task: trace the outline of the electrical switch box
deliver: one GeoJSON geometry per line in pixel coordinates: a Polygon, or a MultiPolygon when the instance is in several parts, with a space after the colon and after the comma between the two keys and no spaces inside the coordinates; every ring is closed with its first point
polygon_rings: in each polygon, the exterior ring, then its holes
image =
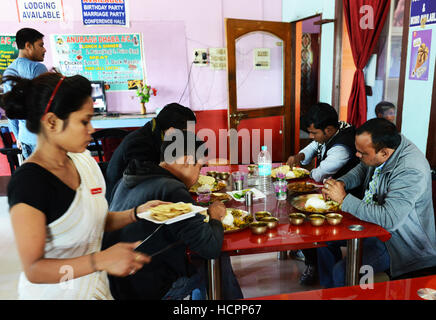
{"type": "Polygon", "coordinates": [[[208,57],[208,50],[206,49],[194,49],[194,62],[193,60],[194,65],[201,66],[207,66],[209,62],[208,57]]]}

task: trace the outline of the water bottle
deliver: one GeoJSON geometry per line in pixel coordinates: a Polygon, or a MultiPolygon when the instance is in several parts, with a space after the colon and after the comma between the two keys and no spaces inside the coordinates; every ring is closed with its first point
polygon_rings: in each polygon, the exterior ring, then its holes
{"type": "Polygon", "coordinates": [[[262,146],[261,151],[258,155],[258,160],[257,158],[258,166],[258,172],[259,180],[258,184],[259,188],[264,194],[268,194],[272,193],[271,171],[272,167],[272,163],[271,156],[267,149],[267,146],[262,146]]]}

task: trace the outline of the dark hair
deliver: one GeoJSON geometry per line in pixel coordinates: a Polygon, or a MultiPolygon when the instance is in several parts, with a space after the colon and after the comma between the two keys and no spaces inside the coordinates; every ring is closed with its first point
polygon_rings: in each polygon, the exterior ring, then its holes
{"type": "Polygon", "coordinates": [[[386,111],[390,109],[394,109],[395,111],[395,106],[393,103],[386,101],[381,101],[376,105],[375,110],[376,115],[381,114],[383,115],[386,111]]]}
{"type": "Polygon", "coordinates": [[[192,121],[196,122],[196,116],[192,110],[177,103],[172,103],[166,105],[159,113],[156,118],[156,120],[163,131],[164,131],[171,127],[182,130],[187,129],[187,121],[192,121]]]}
{"type": "Polygon", "coordinates": [[[191,131],[177,129],[170,135],[170,139],[164,139],[161,146],[160,161],[163,162],[171,162],[177,160],[178,157],[183,156],[187,156],[191,155],[196,163],[204,157],[196,157],[200,155],[198,153],[202,151],[201,155],[208,156],[208,150],[205,145],[206,143],[197,137],[195,133],[191,131]],[[169,151],[172,159],[165,159],[165,156],[169,151]]]}
{"type": "Polygon", "coordinates": [[[384,148],[396,149],[401,142],[401,136],[396,127],[393,123],[383,118],[374,118],[369,120],[359,127],[356,131],[356,136],[366,133],[371,134],[372,144],[376,152],[377,152],[384,148]]]}
{"type": "Polygon", "coordinates": [[[330,105],[326,103],[318,103],[310,107],[310,108],[302,119],[303,121],[304,128],[308,128],[312,123],[315,128],[323,130],[330,126],[337,128],[339,127],[338,120],[338,115],[335,109],[330,105]]]}
{"type": "Polygon", "coordinates": [[[16,34],[16,41],[18,49],[24,49],[27,41],[33,45],[33,44],[40,39],[41,39],[45,36],[43,34],[36,30],[31,28],[21,28],[16,34]]]}
{"type": "MultiPolygon", "coordinates": [[[[29,131],[37,134],[40,130],[40,121],[45,112],[49,100],[56,86],[62,77],[59,73],[46,72],[31,80],[18,77],[10,76],[3,78],[3,82],[12,81],[12,89],[1,97],[0,106],[5,110],[7,118],[14,119],[26,119],[26,126],[29,131]]],[[[92,89],[90,81],[81,75],[76,75],[71,77],[67,77],[63,80],[56,93],[50,107],[49,112],[53,112],[59,119],[66,120],[72,112],[79,110],[85,102],[87,98],[91,96],[92,89]]]]}

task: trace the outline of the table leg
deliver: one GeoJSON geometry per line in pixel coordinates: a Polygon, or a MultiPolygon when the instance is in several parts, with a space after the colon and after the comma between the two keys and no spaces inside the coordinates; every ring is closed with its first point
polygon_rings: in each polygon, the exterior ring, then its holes
{"type": "Polygon", "coordinates": [[[359,271],[361,266],[362,260],[362,252],[361,247],[362,239],[351,239],[347,241],[347,247],[346,270],[346,286],[351,286],[359,284],[359,271]]]}
{"type": "Polygon", "coordinates": [[[221,298],[221,275],[220,260],[219,258],[217,259],[209,259],[208,262],[208,281],[209,285],[208,290],[208,299],[211,300],[220,300],[221,298]]]}
{"type": "Polygon", "coordinates": [[[281,251],[277,253],[277,259],[280,260],[286,260],[287,258],[287,251],[281,251]]]}

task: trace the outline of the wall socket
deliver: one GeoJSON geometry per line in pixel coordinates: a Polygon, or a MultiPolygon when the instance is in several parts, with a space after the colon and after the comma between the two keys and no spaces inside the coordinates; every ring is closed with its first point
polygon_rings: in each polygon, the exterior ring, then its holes
{"type": "Polygon", "coordinates": [[[206,49],[194,49],[194,59],[193,63],[198,66],[207,66],[209,62],[208,59],[208,50],[206,49]]]}

